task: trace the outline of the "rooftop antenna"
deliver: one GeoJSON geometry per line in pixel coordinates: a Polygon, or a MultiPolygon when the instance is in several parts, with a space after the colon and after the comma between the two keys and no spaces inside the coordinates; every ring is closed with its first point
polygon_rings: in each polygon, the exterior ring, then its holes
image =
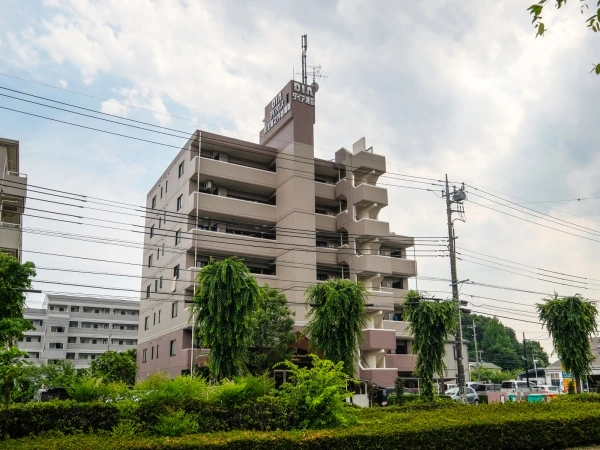
{"type": "Polygon", "coordinates": [[[307,41],[307,35],[305,34],[306,35],[302,35],[302,82],[303,84],[307,84],[307,67],[306,63],[307,41]]]}
{"type": "Polygon", "coordinates": [[[322,69],[320,65],[316,66],[307,66],[307,59],[306,55],[307,49],[307,34],[302,35],[302,70],[301,75],[303,84],[308,84],[308,75],[312,76],[312,86],[315,93],[319,90],[319,86],[316,79],[326,79],[328,76],[328,74],[323,74],[322,69]]]}

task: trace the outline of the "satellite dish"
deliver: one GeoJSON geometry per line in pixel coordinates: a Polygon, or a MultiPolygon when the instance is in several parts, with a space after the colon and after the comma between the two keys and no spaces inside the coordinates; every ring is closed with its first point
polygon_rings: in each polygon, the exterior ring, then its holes
{"type": "Polygon", "coordinates": [[[313,90],[315,93],[319,90],[319,86],[317,82],[315,81],[314,80],[312,84],[313,90]]]}

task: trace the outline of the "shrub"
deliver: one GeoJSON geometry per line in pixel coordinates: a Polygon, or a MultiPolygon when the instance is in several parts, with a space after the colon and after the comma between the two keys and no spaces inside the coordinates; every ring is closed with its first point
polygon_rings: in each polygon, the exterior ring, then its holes
{"type": "Polygon", "coordinates": [[[576,393],[575,386],[575,384],[572,379],[571,381],[568,382],[568,394],[570,394],[571,395],[576,393]]]}
{"type": "Polygon", "coordinates": [[[197,418],[182,411],[179,411],[171,414],[160,416],[157,424],[152,427],[152,431],[156,434],[162,436],[180,436],[186,434],[191,434],[197,432],[199,428],[197,418]]]}
{"type": "Polygon", "coordinates": [[[42,432],[57,431],[65,433],[84,432],[94,432],[103,430],[110,431],[117,425],[119,418],[119,410],[114,404],[96,403],[78,403],[71,401],[56,401],[44,403],[38,403],[16,404],[0,408],[0,437],[18,438],[32,434],[37,434],[42,432]]]}

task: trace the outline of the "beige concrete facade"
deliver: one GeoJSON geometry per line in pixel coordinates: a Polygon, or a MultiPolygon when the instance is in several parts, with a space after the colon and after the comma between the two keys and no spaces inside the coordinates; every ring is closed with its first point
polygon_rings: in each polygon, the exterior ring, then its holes
{"type": "Polygon", "coordinates": [[[306,309],[303,305],[305,288],[322,280],[341,277],[363,282],[370,294],[370,322],[362,348],[359,371],[361,378],[382,380],[383,385],[392,385],[400,367],[410,372],[414,367],[414,356],[396,354],[398,339],[410,341],[410,336],[398,335],[395,327],[402,323],[382,319],[398,312],[410,278],[416,275],[416,261],[407,259],[406,249],[414,245],[414,239],[391,232],[389,223],[379,220],[380,211],[390,202],[386,190],[377,183],[386,170],[385,157],[366,147],[364,137],[354,144],[351,151],[341,148],[331,162],[314,158],[315,97],[310,86],[290,81],[265,108],[264,127],[260,134],[260,145],[197,130],[149,192],[147,198],[146,228],[138,350],[138,379],[162,370],[173,376],[189,372],[191,364],[207,351],[196,351],[193,357],[191,322],[188,308],[193,296],[195,276],[212,256],[217,260],[234,255],[243,259],[261,285],[268,284],[284,292],[295,315],[298,329],[306,324],[306,309]]]}
{"type": "Polygon", "coordinates": [[[21,229],[22,223],[21,217],[25,204],[25,200],[27,193],[27,175],[20,173],[19,160],[19,141],[2,138],[0,138],[0,160],[2,175],[0,198],[0,251],[10,254],[21,261],[22,239],[22,233],[21,229]]]}

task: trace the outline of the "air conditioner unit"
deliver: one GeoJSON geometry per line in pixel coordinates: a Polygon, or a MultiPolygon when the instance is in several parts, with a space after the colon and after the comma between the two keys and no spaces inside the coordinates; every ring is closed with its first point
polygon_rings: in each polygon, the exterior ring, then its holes
{"type": "Polygon", "coordinates": [[[211,190],[213,186],[212,180],[206,180],[204,184],[204,190],[211,190]]]}
{"type": "Polygon", "coordinates": [[[335,244],[331,242],[328,242],[327,245],[328,248],[335,248],[335,244]]]}
{"type": "Polygon", "coordinates": [[[393,320],[394,316],[394,313],[389,313],[388,316],[388,320],[393,320]]]}

